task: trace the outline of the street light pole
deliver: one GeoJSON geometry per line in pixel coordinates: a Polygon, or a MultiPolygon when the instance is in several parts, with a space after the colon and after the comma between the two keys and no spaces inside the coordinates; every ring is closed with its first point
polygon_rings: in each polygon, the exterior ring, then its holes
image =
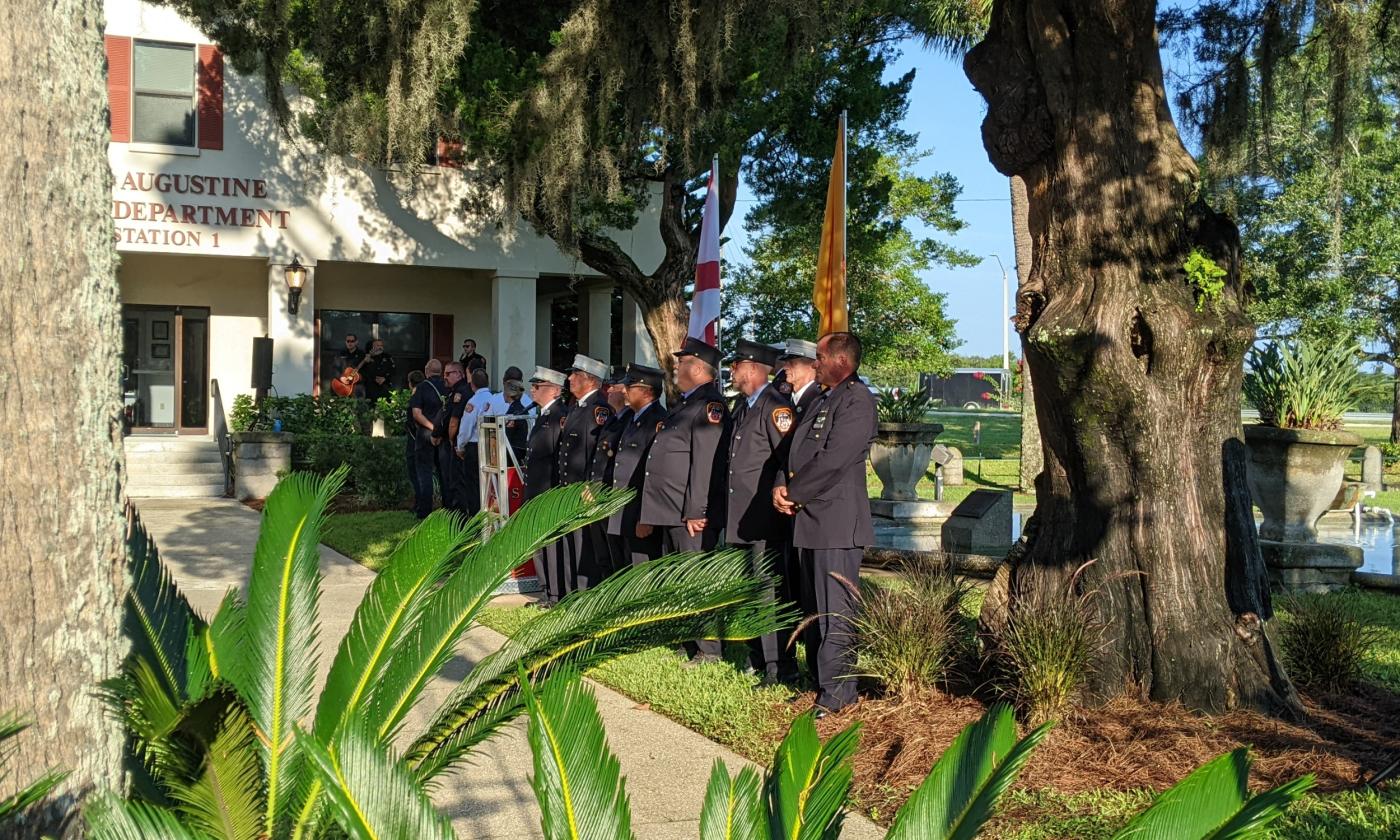
{"type": "Polygon", "coordinates": [[[1001,269],[1003,284],[1003,298],[1001,308],[1001,316],[1003,339],[1003,371],[1009,376],[1009,317],[1008,312],[1009,284],[1008,273],[998,254],[991,254],[1001,269]]]}

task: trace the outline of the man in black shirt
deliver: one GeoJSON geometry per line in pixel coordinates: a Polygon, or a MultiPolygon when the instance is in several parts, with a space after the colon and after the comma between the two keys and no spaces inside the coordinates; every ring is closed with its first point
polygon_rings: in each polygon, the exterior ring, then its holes
{"type": "Polygon", "coordinates": [[[659,369],[637,364],[628,365],[623,381],[627,405],[624,428],[617,442],[608,482],[615,490],[631,486],[637,494],[626,507],[607,521],[607,533],[611,552],[626,559],[623,565],[635,565],[661,556],[661,535],[654,531],[644,538],[637,533],[645,474],[645,462],[658,426],[667,413],[658,398],[664,391],[664,373],[659,369]]]}
{"type": "MultiPolygon", "coordinates": [[[[530,380],[532,400],[540,411],[528,437],[525,467],[525,497],[528,501],[544,493],[558,482],[557,446],[569,409],[561,399],[566,379],[564,373],[538,366],[530,380]]],[[[557,603],[566,593],[564,570],[569,543],[566,537],[540,549],[534,559],[536,574],[543,591],[545,607],[557,603]]]]}
{"type": "Polygon", "coordinates": [[[485,369],[487,365],[487,361],[485,357],[476,352],[476,344],[475,340],[470,338],[463,341],[462,348],[462,354],[459,360],[464,370],[468,372],[477,368],[485,369]]]}
{"type": "MultiPolygon", "coordinates": [[[[359,346],[357,335],[353,333],[347,333],[344,340],[345,348],[335,356],[334,368],[331,374],[332,378],[340,379],[344,376],[347,369],[363,373],[361,366],[367,356],[365,350],[359,346]]],[[[354,395],[362,395],[361,383],[357,382],[354,386],[354,395]]]]}
{"type": "Polygon", "coordinates": [[[372,401],[389,395],[395,370],[395,363],[392,357],[386,352],[383,339],[376,338],[371,341],[369,361],[365,363],[361,371],[364,396],[372,401]]]}
{"type": "Polygon", "coordinates": [[[432,358],[425,366],[425,379],[415,390],[408,404],[408,423],[414,446],[414,470],[412,476],[415,498],[415,515],[420,519],[426,518],[433,509],[433,477],[436,472],[440,482],[445,488],[439,457],[446,429],[442,409],[448,394],[448,388],[442,376],[442,363],[432,358]]]}
{"type": "Polygon", "coordinates": [[[443,471],[445,482],[441,492],[443,506],[452,510],[464,510],[465,498],[462,483],[465,479],[462,473],[460,460],[455,455],[455,441],[462,418],[473,390],[460,363],[450,361],[444,368],[444,379],[451,392],[447,415],[447,424],[442,447],[447,454],[443,471]]]}

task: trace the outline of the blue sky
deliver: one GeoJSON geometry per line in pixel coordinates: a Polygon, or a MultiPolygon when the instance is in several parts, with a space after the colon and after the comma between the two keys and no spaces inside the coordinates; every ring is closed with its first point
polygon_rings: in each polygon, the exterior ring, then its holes
{"type": "MultiPolygon", "coordinates": [[[[943,240],[984,258],[982,263],[974,268],[953,269],[939,268],[926,273],[924,280],[931,288],[946,295],[947,313],[957,321],[957,335],[963,342],[957,353],[998,356],[1002,350],[1002,275],[993,254],[999,255],[1007,270],[1014,295],[1015,277],[1008,180],[992,167],[981,144],[980,125],[986,106],[963,74],[959,62],[910,43],[901,60],[889,70],[896,77],[913,68],[916,72],[905,128],[919,135],[919,148],[933,151],[917,168],[921,175],[947,171],[957,176],[963,190],[955,209],[967,226],[957,235],[943,240]]],[[[725,259],[739,261],[748,237],[737,213],[725,229],[725,259]]],[[[743,211],[753,200],[741,184],[739,209],[743,211]]],[[[1010,332],[1010,348],[1013,359],[1019,352],[1019,336],[1010,332]]]]}

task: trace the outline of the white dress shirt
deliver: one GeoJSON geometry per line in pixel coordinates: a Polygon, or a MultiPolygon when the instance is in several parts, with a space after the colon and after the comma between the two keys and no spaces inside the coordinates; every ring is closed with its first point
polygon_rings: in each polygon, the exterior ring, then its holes
{"type": "Polygon", "coordinates": [[[479,421],[491,399],[495,396],[486,387],[476,390],[468,400],[459,424],[459,430],[455,448],[461,449],[468,444],[474,444],[478,442],[479,421]]]}

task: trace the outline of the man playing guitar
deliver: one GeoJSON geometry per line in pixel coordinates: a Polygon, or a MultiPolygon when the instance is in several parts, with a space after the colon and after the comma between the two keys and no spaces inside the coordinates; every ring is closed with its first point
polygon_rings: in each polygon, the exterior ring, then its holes
{"type": "Polygon", "coordinates": [[[345,349],[335,357],[335,367],[343,372],[331,380],[330,384],[333,391],[340,396],[349,396],[356,393],[362,393],[363,389],[359,386],[360,370],[367,358],[366,351],[358,346],[358,338],[354,333],[348,333],[345,337],[345,349]]]}

